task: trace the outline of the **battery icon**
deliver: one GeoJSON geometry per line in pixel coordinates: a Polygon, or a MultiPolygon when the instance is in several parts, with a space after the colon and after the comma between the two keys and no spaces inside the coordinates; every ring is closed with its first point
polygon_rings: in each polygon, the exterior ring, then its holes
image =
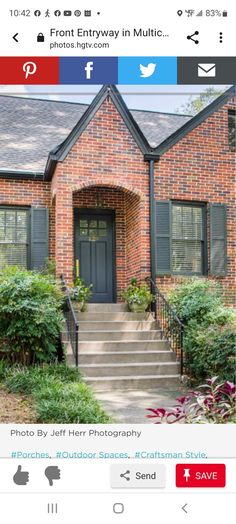
{"type": "Polygon", "coordinates": [[[223,18],[224,17],[227,17],[228,14],[227,11],[224,10],[222,13],[223,18]]]}

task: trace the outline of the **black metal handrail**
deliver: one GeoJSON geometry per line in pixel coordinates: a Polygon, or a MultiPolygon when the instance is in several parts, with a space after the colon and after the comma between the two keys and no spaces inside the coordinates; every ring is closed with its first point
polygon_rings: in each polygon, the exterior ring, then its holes
{"type": "Polygon", "coordinates": [[[73,353],[75,360],[76,367],[78,367],[79,342],[79,323],[77,319],[76,315],[70,296],[65,280],[63,275],[61,275],[62,289],[65,294],[65,299],[63,313],[64,311],[64,317],[66,322],[68,335],[71,345],[73,353]]]}
{"type": "Polygon", "coordinates": [[[161,336],[167,338],[170,344],[171,348],[176,354],[180,361],[181,375],[183,375],[184,367],[183,336],[184,338],[184,325],[178,317],[175,311],[158,288],[153,280],[148,276],[147,279],[150,283],[152,292],[155,296],[154,306],[155,316],[157,320],[161,330],[161,336]]]}

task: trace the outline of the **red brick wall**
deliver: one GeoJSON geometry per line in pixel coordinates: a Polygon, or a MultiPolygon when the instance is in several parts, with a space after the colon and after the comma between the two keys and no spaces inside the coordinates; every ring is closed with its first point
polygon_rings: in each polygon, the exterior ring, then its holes
{"type": "MultiPolygon", "coordinates": [[[[125,287],[132,276],[136,276],[141,279],[150,274],[149,211],[149,166],[110,99],[106,99],[63,162],[58,164],[51,184],[33,181],[0,180],[0,205],[23,205],[46,206],[50,207],[50,255],[56,258],[58,274],[64,273],[68,282],[72,280],[74,263],[73,242],[74,234],[73,207],[92,207],[97,205],[96,197],[97,185],[105,208],[115,209],[116,215],[116,256],[118,292],[125,287]]],[[[235,153],[230,151],[228,145],[228,118],[227,109],[235,106],[229,104],[212,115],[162,156],[159,162],[155,162],[155,197],[159,200],[172,199],[210,203],[228,203],[228,276],[222,279],[231,302],[235,287],[235,224],[234,220],[235,192],[235,153]]],[[[176,281],[176,277],[158,277],[158,283],[165,290],[176,281]]]]}
{"type": "MultiPolygon", "coordinates": [[[[53,180],[53,191],[56,195],[56,256],[58,273],[64,273],[68,281],[72,280],[74,255],[73,251],[73,194],[77,194],[76,199],[80,199],[79,191],[96,186],[110,188],[111,193],[107,190],[108,206],[110,198],[114,197],[116,190],[118,200],[114,201],[114,206],[118,206],[117,212],[123,197],[124,207],[124,219],[117,217],[121,222],[117,221],[117,254],[118,284],[119,290],[126,285],[127,277],[131,276],[133,272],[141,277],[149,273],[149,221],[148,217],[149,201],[149,178],[148,163],[144,162],[143,155],[128,130],[124,122],[110,99],[106,99],[67,156],[63,163],[58,163],[53,180]],[[122,231],[122,221],[126,219],[126,211],[127,209],[127,233],[130,240],[126,258],[124,254],[124,245],[122,248],[122,239],[124,239],[124,227],[122,231]],[[131,213],[140,215],[139,224],[135,224],[134,231],[131,231],[131,213]],[[125,268],[127,262],[130,269],[125,268]],[[142,274],[138,271],[142,267],[142,274]],[[138,201],[137,210],[135,209],[138,201]]],[[[91,189],[87,189],[86,199],[89,203],[88,196],[91,189]]]]}
{"type": "MultiPolygon", "coordinates": [[[[236,276],[235,265],[235,237],[236,233],[235,222],[235,152],[229,150],[228,139],[228,109],[235,106],[228,104],[212,115],[175,145],[161,157],[159,162],[155,162],[155,197],[159,200],[175,200],[198,201],[208,203],[226,203],[228,214],[227,224],[228,236],[228,276],[219,280],[223,282],[229,302],[233,303],[233,296],[235,292],[235,280],[236,276]]],[[[157,281],[164,291],[180,279],[176,277],[158,277],[157,281]]]]}

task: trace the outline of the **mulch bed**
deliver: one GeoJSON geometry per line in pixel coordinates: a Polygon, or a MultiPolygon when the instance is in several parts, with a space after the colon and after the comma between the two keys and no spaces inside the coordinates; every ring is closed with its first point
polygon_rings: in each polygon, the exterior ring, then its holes
{"type": "Polygon", "coordinates": [[[36,423],[36,417],[30,402],[28,398],[23,395],[14,394],[10,393],[4,388],[0,385],[0,423],[36,423]]]}

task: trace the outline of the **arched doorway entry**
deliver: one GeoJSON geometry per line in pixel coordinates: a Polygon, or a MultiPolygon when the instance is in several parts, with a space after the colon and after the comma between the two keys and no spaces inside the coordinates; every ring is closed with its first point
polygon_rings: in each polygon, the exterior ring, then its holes
{"type": "Polygon", "coordinates": [[[106,303],[119,301],[123,290],[133,276],[141,279],[141,274],[144,264],[142,260],[142,242],[141,238],[142,226],[142,200],[140,195],[124,187],[112,186],[93,185],[73,192],[74,224],[74,253],[75,273],[83,279],[87,285],[92,284],[92,302],[106,303]]]}

